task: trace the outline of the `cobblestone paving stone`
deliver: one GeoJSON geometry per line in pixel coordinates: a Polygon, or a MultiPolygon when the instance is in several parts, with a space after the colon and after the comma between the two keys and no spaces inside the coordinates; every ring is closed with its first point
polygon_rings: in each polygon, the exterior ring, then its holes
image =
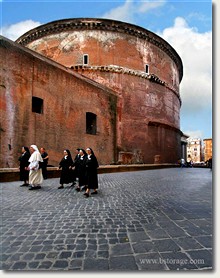
{"type": "Polygon", "coordinates": [[[64,189],[58,191],[59,179],[53,179],[45,180],[41,190],[30,191],[25,187],[19,187],[20,182],[1,183],[2,217],[1,238],[2,254],[1,258],[2,264],[1,269],[8,270],[59,270],[112,271],[193,270],[212,270],[212,173],[209,169],[191,168],[172,168],[164,169],[99,175],[99,193],[89,198],[84,198],[83,194],[66,185],[64,189]]]}

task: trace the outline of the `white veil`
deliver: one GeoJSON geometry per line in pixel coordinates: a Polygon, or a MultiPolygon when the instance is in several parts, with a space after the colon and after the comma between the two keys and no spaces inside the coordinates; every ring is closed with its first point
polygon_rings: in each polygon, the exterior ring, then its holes
{"type": "Polygon", "coordinates": [[[29,158],[29,162],[38,161],[43,162],[43,160],[39,151],[38,147],[35,145],[31,145],[31,147],[35,150],[31,155],[30,160],[29,158]]]}

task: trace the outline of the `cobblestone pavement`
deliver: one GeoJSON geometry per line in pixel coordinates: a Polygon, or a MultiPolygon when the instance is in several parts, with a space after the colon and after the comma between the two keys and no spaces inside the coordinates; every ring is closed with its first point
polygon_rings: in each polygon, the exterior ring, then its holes
{"type": "Polygon", "coordinates": [[[191,168],[172,168],[164,169],[99,175],[99,193],[89,198],[85,198],[82,192],[78,192],[66,185],[65,189],[58,190],[59,179],[45,180],[41,190],[30,191],[25,187],[19,187],[20,182],[1,183],[2,203],[2,270],[55,270],[118,271],[179,270],[212,269],[212,173],[209,169],[191,168]]]}

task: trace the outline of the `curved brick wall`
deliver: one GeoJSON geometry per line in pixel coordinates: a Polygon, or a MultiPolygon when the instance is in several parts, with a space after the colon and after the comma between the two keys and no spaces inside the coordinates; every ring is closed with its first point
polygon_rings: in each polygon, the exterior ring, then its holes
{"type": "Polygon", "coordinates": [[[95,66],[99,65],[116,65],[126,67],[131,69],[145,71],[145,64],[149,64],[151,73],[160,76],[160,78],[168,83],[170,83],[178,89],[179,82],[181,81],[183,73],[182,62],[179,56],[173,48],[164,40],[160,37],[146,29],[130,24],[118,21],[103,19],[98,19],[80,18],[78,19],[70,19],[55,21],[38,27],[29,31],[19,38],[17,42],[30,48],[68,67],[78,64],[83,64],[83,54],[89,54],[89,65],[95,66]]]}
{"type": "MultiPolygon", "coordinates": [[[[71,19],[55,21],[38,27],[26,33],[18,39],[17,43],[27,47],[36,52],[61,64],[70,70],[95,81],[100,84],[114,91],[117,97],[117,102],[112,111],[116,116],[115,127],[110,128],[115,131],[115,142],[114,150],[116,163],[151,163],[155,161],[164,162],[176,162],[180,156],[180,139],[181,135],[179,113],[180,115],[181,99],[179,93],[179,86],[183,73],[182,61],[174,49],[164,40],[150,31],[131,24],[105,19],[90,19],[71,19]],[[88,55],[88,63],[84,64],[84,54],[88,55]],[[149,67],[149,73],[145,72],[146,63],[149,67]]],[[[105,109],[105,102],[94,101],[97,110],[105,109]],[[102,103],[102,107],[98,106],[102,103]]],[[[103,124],[103,119],[99,118],[99,123],[103,124]]],[[[112,161],[107,162],[104,158],[103,163],[111,163],[112,161]]],[[[65,97],[60,93],[60,98],[65,97]]],[[[112,141],[106,144],[112,145],[112,141]]],[[[99,140],[98,135],[95,140],[99,140]]]]}

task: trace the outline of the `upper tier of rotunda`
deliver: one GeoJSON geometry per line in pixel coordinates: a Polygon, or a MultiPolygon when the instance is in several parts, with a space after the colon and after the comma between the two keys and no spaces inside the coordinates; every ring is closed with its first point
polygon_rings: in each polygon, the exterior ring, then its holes
{"type": "Polygon", "coordinates": [[[179,74],[179,82],[181,82],[183,75],[183,66],[182,61],[180,57],[173,47],[167,42],[159,36],[152,32],[136,25],[119,21],[107,19],[89,18],[74,18],[70,19],[66,19],[54,21],[40,26],[33,29],[27,32],[17,39],[16,42],[26,47],[29,43],[52,34],[57,34],[68,31],[93,30],[97,30],[121,33],[136,37],[146,41],[154,45],[164,52],[173,60],[177,67],[179,74]]]}

